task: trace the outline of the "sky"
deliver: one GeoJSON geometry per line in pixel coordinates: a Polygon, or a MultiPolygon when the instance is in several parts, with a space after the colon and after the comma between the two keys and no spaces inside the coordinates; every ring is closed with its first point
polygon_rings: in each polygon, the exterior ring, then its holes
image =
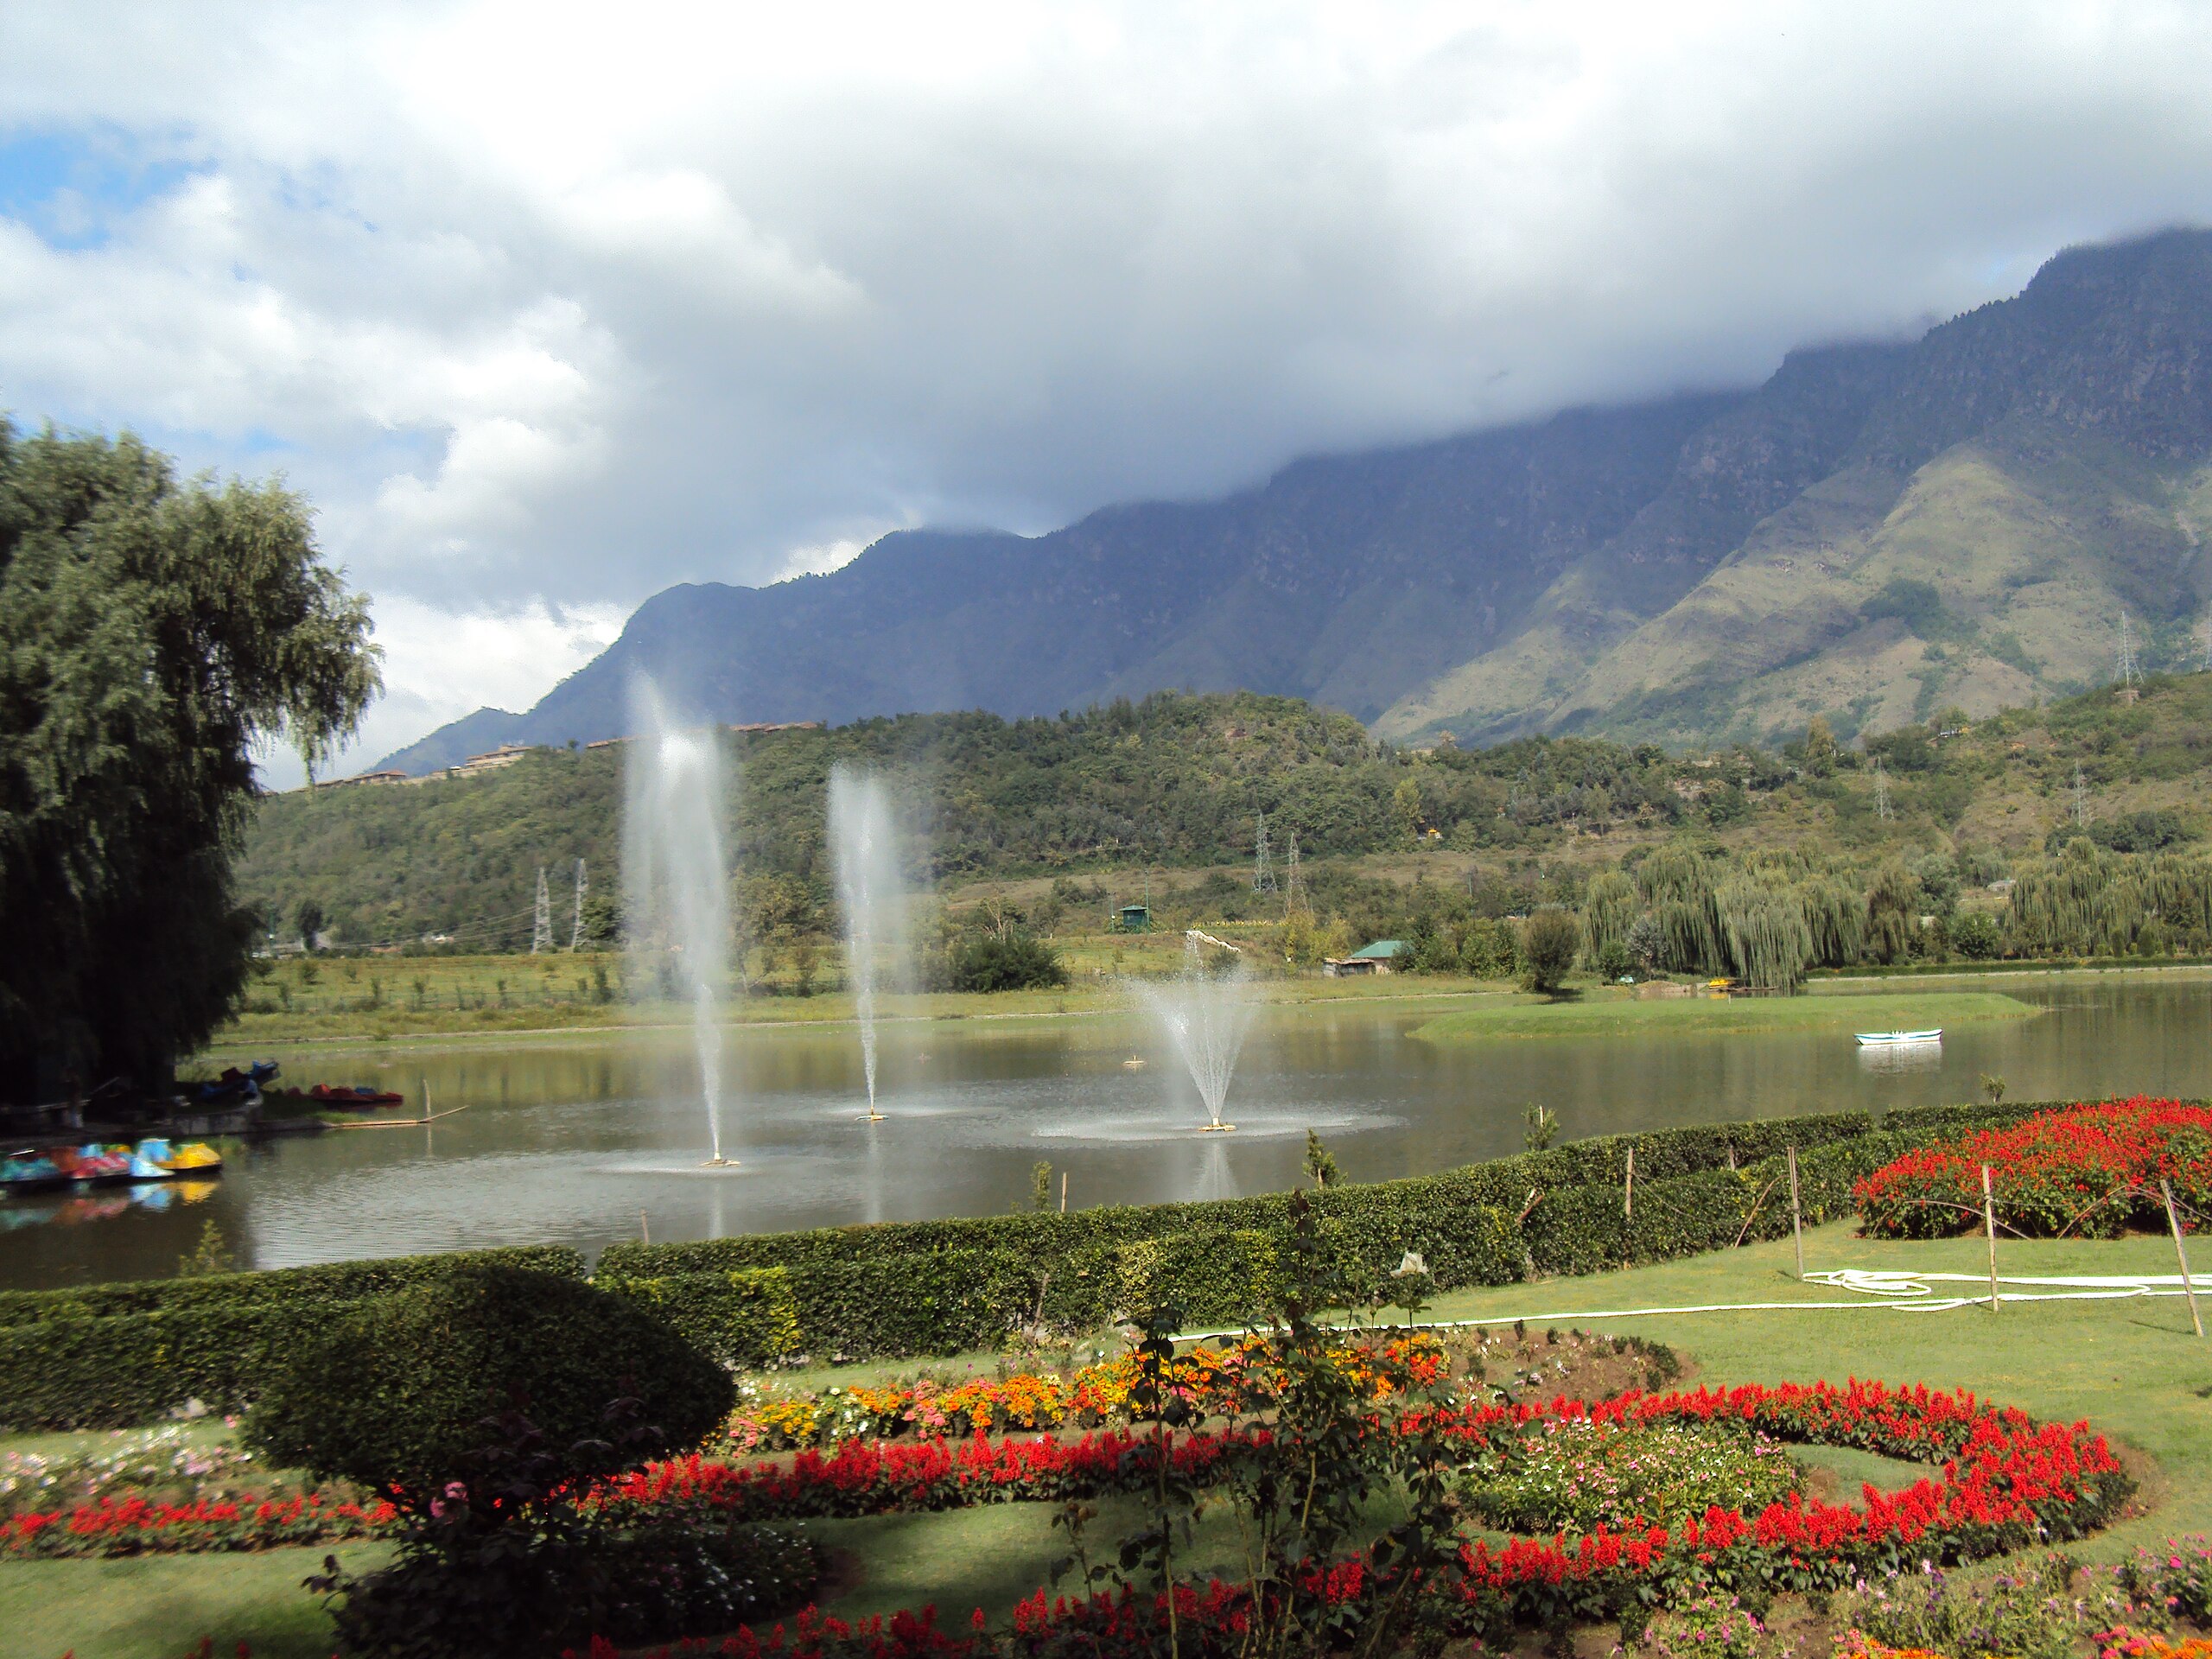
{"type": "Polygon", "coordinates": [[[346,764],[362,764],[480,704],[522,709],[608,643],[639,601],[679,581],[761,583],[838,565],[887,530],[921,524],[1040,531],[1122,499],[1205,497],[1249,485],[1294,456],[1421,439],[1595,403],[1762,379],[1792,345],[1904,333],[2017,289],[2061,245],[2212,219],[2212,6],[2158,3],[1460,4],[728,3],[72,3],[0,8],[0,406],[22,423],[140,432],[194,468],[283,477],[315,504],[321,546],[373,601],[389,689],[346,764]]]}

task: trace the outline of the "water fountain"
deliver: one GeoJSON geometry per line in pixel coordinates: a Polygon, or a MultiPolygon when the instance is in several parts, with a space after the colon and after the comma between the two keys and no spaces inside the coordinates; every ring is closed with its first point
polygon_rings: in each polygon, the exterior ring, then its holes
{"type": "Polygon", "coordinates": [[[882,779],[872,772],[841,766],[833,770],[830,782],[828,825],[848,950],[849,975],[855,992],[868,1096],[867,1122],[882,1121],[877,1108],[876,994],[885,951],[899,961],[904,944],[906,897],[888,792],[882,779]]]}
{"type": "Polygon", "coordinates": [[[1239,958],[1225,976],[1207,973],[1197,938],[1186,936],[1185,964],[1181,974],[1171,982],[1136,982],[1133,988],[1187,1069],[1209,1116],[1202,1133],[1231,1132],[1236,1126],[1221,1120],[1226,1095],[1253,1014],[1245,963],[1239,958]]]}
{"type": "Polygon", "coordinates": [[[626,930],[639,995],[679,988],[688,995],[710,1150],[707,1167],[735,1166],[723,1154],[721,1130],[722,1044],[719,1005],[728,982],[728,916],[721,820],[723,808],[718,745],[713,728],[687,728],[675,721],[654,683],[641,675],[632,684],[635,737],[626,747],[623,860],[626,930]]]}

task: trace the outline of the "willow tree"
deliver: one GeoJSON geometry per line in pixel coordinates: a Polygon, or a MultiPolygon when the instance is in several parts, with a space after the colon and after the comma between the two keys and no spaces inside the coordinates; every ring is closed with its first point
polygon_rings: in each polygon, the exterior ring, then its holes
{"type": "Polygon", "coordinates": [[[2212,863],[2200,854],[2125,855],[2101,849],[2084,837],[2070,840],[2057,857],[2023,866],[2016,873],[2012,900],[2015,932],[2023,950],[2031,955],[2123,955],[2143,946],[2178,942],[2195,949],[2212,937],[2212,863]]]}
{"type": "Polygon", "coordinates": [[[228,1014],[243,986],[258,919],[236,902],[230,868],[255,791],[251,749],[264,739],[290,742],[317,760],[353,728],[378,686],[365,607],[318,557],[305,503],[277,486],[177,480],[169,460],[135,441],[43,434],[25,440],[0,420],[0,1098],[31,1099],[121,1073],[156,1084],[228,1014]]]}
{"type": "Polygon", "coordinates": [[[1635,882],[1618,871],[1605,871],[1592,878],[1586,892],[1582,913],[1589,958],[1594,963],[1609,945],[1624,944],[1642,905],[1635,882]]]}
{"type": "Polygon", "coordinates": [[[1910,942],[1917,932],[1921,890],[1917,878],[1898,860],[1886,861],[1876,872],[1866,900],[1866,941],[1867,952],[1882,963],[1898,962],[1910,953],[1910,942]]]}
{"type": "Polygon", "coordinates": [[[1802,908],[1791,890],[1741,878],[1726,883],[1715,896],[1732,973],[1749,985],[1762,989],[1795,991],[1802,984],[1814,945],[1802,908]]]}
{"type": "Polygon", "coordinates": [[[1794,892],[1809,935],[1811,963],[1824,967],[1840,967],[1859,962],[1865,950],[1866,915],[1865,902],[1856,889],[1841,880],[1827,877],[1815,877],[1797,882],[1794,892]]]}
{"type": "Polygon", "coordinates": [[[1670,972],[1714,973],[1727,971],[1728,961],[1712,867],[1708,861],[1692,849],[1663,847],[1654,851],[1638,866],[1636,881],[1649,903],[1649,914],[1660,942],[1656,964],[1670,972]]]}

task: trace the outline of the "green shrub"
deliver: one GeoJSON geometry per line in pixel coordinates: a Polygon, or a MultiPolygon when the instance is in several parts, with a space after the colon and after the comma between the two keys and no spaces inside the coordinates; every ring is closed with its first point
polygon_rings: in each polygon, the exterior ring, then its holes
{"type": "Polygon", "coordinates": [[[502,1267],[468,1267],[426,1287],[372,1300],[298,1348],[274,1374],[247,1422],[248,1442],[277,1465],[352,1479],[417,1508],[452,1480],[464,1478],[486,1439],[486,1419],[508,1408],[524,1413],[557,1456],[566,1480],[611,1474],[643,1459],[607,1439],[610,1406],[626,1397],[671,1450],[695,1445],[728,1413],[734,1395],[728,1376],[669,1326],[626,1300],[569,1279],[502,1267]]]}
{"type": "Polygon", "coordinates": [[[306,1302],[353,1303],[389,1291],[434,1282],[464,1265],[501,1265],[581,1280],[586,1275],[582,1254],[566,1246],[531,1246],[385,1258],[162,1281],[126,1281],[44,1291],[0,1291],[0,1327],[34,1324],[51,1319],[79,1319],[197,1309],[300,1305],[306,1302]]]}
{"type": "Polygon", "coordinates": [[[1520,947],[1522,981],[1528,989],[1546,994],[1556,993],[1571,970],[1581,944],[1581,929],[1573,912],[1549,906],[1534,912],[1522,928],[1520,947]]]}
{"type": "Polygon", "coordinates": [[[580,1282],[583,1261],[574,1249],[547,1248],[428,1255],[181,1280],[0,1294],[0,1428],[11,1432],[122,1427],[155,1420],[194,1401],[226,1412],[248,1406],[289,1356],[377,1294],[435,1284],[462,1268],[486,1264],[531,1268],[580,1282]]]}
{"type": "Polygon", "coordinates": [[[988,935],[969,938],[952,947],[932,977],[932,988],[947,991],[985,993],[1062,987],[1069,982],[1065,969],[1053,948],[1027,933],[1014,933],[1003,939],[988,935]]]}

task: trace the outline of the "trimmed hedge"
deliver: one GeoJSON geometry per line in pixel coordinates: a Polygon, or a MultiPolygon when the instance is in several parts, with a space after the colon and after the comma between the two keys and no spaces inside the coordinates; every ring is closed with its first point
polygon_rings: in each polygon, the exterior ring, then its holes
{"type": "MultiPolygon", "coordinates": [[[[803,1353],[825,1360],[944,1354],[991,1345],[1033,1322],[1087,1329],[1164,1304],[1195,1324],[1225,1325],[1264,1313],[1274,1296],[1274,1250],[1287,1224],[1287,1193],[1224,1200],[849,1227],[658,1245],[616,1243],[601,1255],[594,1283],[646,1305],[723,1364],[759,1367],[803,1353]]],[[[1851,1213],[1851,1184],[1914,1145],[2028,1116],[2060,1103],[1898,1108],[1878,1121],[1863,1111],[1704,1125],[1596,1139],[1402,1180],[1333,1188],[1312,1196],[1343,1272],[1363,1291],[1383,1294],[1408,1250],[1423,1258],[1429,1288],[1446,1290],[1653,1262],[1786,1234],[1789,1224],[1784,1153],[1797,1148],[1802,1207],[1811,1223],[1851,1213]],[[1635,1215],[1623,1216],[1622,1176],[1629,1150],[1635,1151],[1635,1215]]],[[[108,1427],[149,1421],[196,1396],[213,1409],[242,1406],[279,1359],[332,1318],[372,1295],[436,1281],[472,1261],[582,1276],[575,1251],[549,1247],[355,1262],[160,1282],[0,1294],[0,1429],[108,1427]]]]}
{"type": "Polygon", "coordinates": [[[435,1283],[468,1264],[526,1268],[573,1280],[582,1278],[583,1259],[573,1249],[548,1247],[460,1253],[48,1292],[12,1292],[0,1297],[0,1429],[11,1431],[122,1427],[156,1419],[197,1399],[212,1410],[230,1410],[250,1403],[261,1384],[293,1351],[376,1294],[435,1283]]]}
{"type": "Polygon", "coordinates": [[[582,1254],[567,1246],[525,1246],[366,1260],[161,1281],[122,1282],[43,1291],[0,1291],[0,1327],[35,1324],[53,1319],[77,1319],[180,1311],[188,1308],[355,1302],[374,1295],[441,1280],[461,1263],[509,1267],[580,1280],[587,1275],[582,1254]]]}
{"type": "MultiPolygon", "coordinates": [[[[653,1245],[617,1243],[601,1257],[599,1282],[652,1300],[697,1344],[738,1363],[798,1352],[828,1360],[941,1355],[991,1344],[1032,1322],[1086,1329],[1165,1305],[1192,1325],[1230,1324],[1263,1313],[1275,1296],[1274,1250],[1287,1224],[1287,1193],[1224,1200],[849,1227],[653,1245]],[[728,1285],[779,1273],[790,1289],[787,1304],[734,1297],[728,1285]]],[[[1592,1272],[1784,1236],[1790,1229],[1785,1153],[1797,1147],[1801,1208],[1810,1224],[1850,1213],[1852,1183],[1928,1135],[2026,1116],[2042,1106],[1910,1108],[1878,1121],[1865,1111],[1699,1126],[1593,1140],[1404,1180],[1334,1188],[1311,1196],[1347,1278],[1362,1292],[1383,1295],[1408,1250],[1421,1255],[1434,1290],[1592,1272]],[[1623,1174],[1629,1150],[1636,1152],[1635,1216],[1624,1216],[1623,1174]]]]}

